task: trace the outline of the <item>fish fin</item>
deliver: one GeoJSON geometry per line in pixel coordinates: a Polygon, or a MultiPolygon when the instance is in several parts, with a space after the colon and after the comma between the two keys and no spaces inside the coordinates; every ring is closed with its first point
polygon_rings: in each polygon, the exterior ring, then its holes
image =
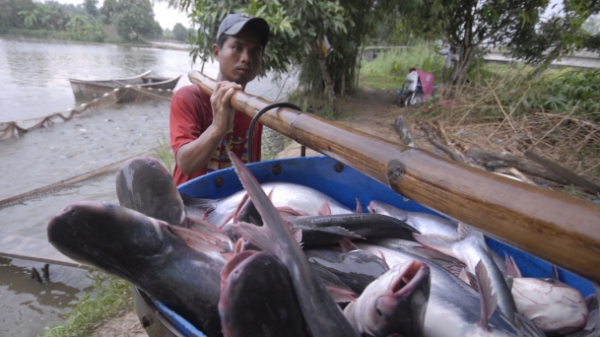
{"type": "Polygon", "coordinates": [[[302,240],[302,230],[298,229],[292,229],[291,232],[292,236],[295,240],[300,246],[302,248],[303,245],[302,240]]]}
{"type": "Polygon", "coordinates": [[[426,246],[417,246],[413,247],[413,249],[418,252],[422,255],[429,259],[434,259],[446,261],[451,262],[455,264],[460,264],[464,265],[464,263],[463,263],[454,257],[449,255],[430,247],[426,246]]]}
{"type": "Polygon", "coordinates": [[[233,218],[233,222],[235,223],[239,222],[240,219],[239,218],[240,213],[247,207],[249,206],[249,201],[250,203],[249,197],[247,193],[245,193],[240,202],[237,206],[234,212],[233,218]]]}
{"type": "Polygon", "coordinates": [[[342,237],[339,241],[340,246],[343,252],[347,252],[358,249],[358,247],[349,239],[345,237],[342,237]]]}
{"type": "Polygon", "coordinates": [[[423,245],[439,251],[447,255],[452,255],[452,246],[463,239],[459,236],[455,237],[451,237],[442,235],[434,234],[422,234],[412,233],[415,240],[423,245]]]}
{"type": "Polygon", "coordinates": [[[202,211],[207,213],[216,209],[218,202],[217,200],[211,199],[196,198],[180,193],[180,196],[185,206],[191,207],[202,211]]]}
{"type": "MultiPolygon", "coordinates": [[[[518,313],[516,311],[514,315],[515,316],[514,321],[515,319],[514,325],[516,328],[518,336],[527,337],[545,337],[546,335],[541,329],[530,320],[518,313]]],[[[502,315],[503,320],[504,318],[510,325],[510,322],[502,315]]]]}
{"type": "Polygon", "coordinates": [[[381,258],[383,265],[384,269],[387,271],[389,271],[391,269],[388,264],[385,258],[385,257],[384,253],[380,250],[378,250],[379,254],[380,259],[381,258]]]}
{"type": "Polygon", "coordinates": [[[231,247],[230,243],[223,242],[218,239],[202,233],[189,229],[177,226],[171,225],[167,225],[167,229],[173,234],[182,240],[188,246],[196,250],[204,252],[210,251],[219,252],[226,252],[231,251],[231,247]]]}
{"type": "Polygon", "coordinates": [[[336,287],[330,286],[326,286],[327,289],[333,298],[336,303],[342,303],[355,302],[357,294],[353,291],[348,289],[344,289],[336,287]]]}
{"type": "Polygon", "coordinates": [[[457,276],[457,277],[471,287],[478,292],[479,292],[478,284],[477,283],[476,276],[466,270],[466,268],[462,267],[461,271],[457,276]]]}
{"type": "Polygon", "coordinates": [[[521,272],[513,258],[513,257],[505,253],[505,258],[506,270],[508,275],[514,278],[521,278],[522,276],[521,272]]]}
{"type": "Polygon", "coordinates": [[[244,261],[249,257],[259,252],[256,251],[251,250],[247,250],[236,254],[225,264],[220,273],[221,279],[221,288],[222,290],[231,272],[244,261]]]}
{"type": "Polygon", "coordinates": [[[366,240],[366,238],[347,229],[343,227],[338,226],[318,227],[310,227],[303,225],[294,225],[294,228],[297,229],[313,232],[327,233],[349,238],[354,239],[366,240]]]}
{"type": "Polygon", "coordinates": [[[597,326],[600,319],[599,315],[600,315],[599,311],[597,308],[588,312],[588,318],[584,330],[593,330],[597,329],[597,326]]]}
{"type": "Polygon", "coordinates": [[[599,308],[598,299],[596,294],[590,294],[585,298],[586,304],[587,302],[588,311],[590,312],[594,310],[599,308]]]}
{"type": "Polygon", "coordinates": [[[552,265],[552,279],[557,281],[561,281],[559,279],[559,273],[557,267],[554,265],[552,265]]]}
{"type": "Polygon", "coordinates": [[[233,252],[228,252],[226,253],[221,253],[221,255],[225,261],[229,261],[237,254],[233,252]]]}
{"type": "Polygon", "coordinates": [[[497,299],[495,294],[493,293],[492,282],[487,270],[482,262],[480,261],[475,268],[476,272],[476,281],[479,291],[480,305],[481,309],[480,314],[480,320],[477,324],[482,328],[488,330],[488,320],[489,318],[496,308],[497,304],[497,299]]]}
{"type": "Polygon", "coordinates": [[[359,199],[357,197],[356,199],[356,205],[357,203],[356,209],[356,213],[363,213],[363,208],[361,203],[359,199]]]}
{"type": "Polygon", "coordinates": [[[322,216],[326,215],[330,215],[332,214],[330,206],[328,202],[326,201],[324,201],[317,211],[317,214],[322,216]]]}
{"type": "Polygon", "coordinates": [[[308,216],[308,214],[307,213],[296,210],[288,206],[283,206],[279,207],[276,207],[277,211],[282,212],[289,213],[289,215],[294,216],[308,216]]]}
{"type": "Polygon", "coordinates": [[[240,222],[231,226],[232,230],[236,235],[241,236],[249,240],[249,241],[265,251],[272,253],[278,257],[283,260],[283,253],[280,248],[275,237],[273,235],[272,231],[266,226],[261,227],[246,223],[240,222]]]}
{"type": "Polygon", "coordinates": [[[221,229],[212,224],[207,221],[203,220],[202,219],[192,215],[187,215],[184,223],[186,228],[214,237],[220,240],[225,242],[230,241],[229,236],[221,229]]]}

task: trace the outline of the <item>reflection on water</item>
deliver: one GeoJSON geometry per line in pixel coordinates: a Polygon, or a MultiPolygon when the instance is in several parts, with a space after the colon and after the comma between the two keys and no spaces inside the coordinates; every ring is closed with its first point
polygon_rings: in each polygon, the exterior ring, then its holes
{"type": "Polygon", "coordinates": [[[16,259],[5,258],[0,256],[0,314],[0,336],[19,336],[28,337],[43,331],[45,327],[57,321],[62,313],[68,311],[70,306],[83,294],[84,290],[92,285],[92,281],[86,277],[87,272],[79,269],[51,265],[49,272],[49,280],[41,284],[31,278],[31,269],[35,267],[38,271],[43,267],[42,263],[16,259]]]}

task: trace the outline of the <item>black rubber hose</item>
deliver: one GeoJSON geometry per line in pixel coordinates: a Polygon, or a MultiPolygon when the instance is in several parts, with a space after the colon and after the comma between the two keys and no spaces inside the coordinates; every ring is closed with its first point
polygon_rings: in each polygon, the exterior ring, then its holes
{"type": "Polygon", "coordinates": [[[278,103],[274,103],[267,106],[260,110],[252,119],[249,127],[248,140],[248,162],[250,163],[254,162],[253,153],[253,145],[254,129],[256,124],[261,116],[268,111],[274,108],[278,108],[282,107],[289,108],[301,111],[301,109],[295,105],[287,102],[282,102],[278,103]]]}

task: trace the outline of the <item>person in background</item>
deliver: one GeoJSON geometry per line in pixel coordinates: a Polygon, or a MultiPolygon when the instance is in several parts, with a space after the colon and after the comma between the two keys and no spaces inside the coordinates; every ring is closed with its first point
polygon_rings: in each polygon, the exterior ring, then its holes
{"type": "Polygon", "coordinates": [[[176,162],[173,177],[177,185],[212,171],[232,166],[228,154],[230,150],[243,160],[247,163],[248,151],[252,151],[253,157],[260,161],[262,125],[258,123],[254,131],[253,149],[247,149],[249,125],[252,119],[241,112],[234,110],[229,102],[235,90],[244,90],[247,83],[256,77],[260,69],[264,50],[269,38],[269,26],[265,20],[244,14],[228,14],[221,23],[217,33],[217,43],[213,45],[214,58],[219,62],[219,71],[216,88],[211,96],[207,94],[197,85],[189,85],[178,90],[172,98],[170,113],[170,143],[174,153],[176,162]]]}

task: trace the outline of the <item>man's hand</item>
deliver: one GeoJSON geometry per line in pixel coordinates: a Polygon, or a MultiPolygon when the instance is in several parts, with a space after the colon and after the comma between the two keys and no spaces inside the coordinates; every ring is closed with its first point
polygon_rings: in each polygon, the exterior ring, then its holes
{"type": "Polygon", "coordinates": [[[233,130],[234,110],[231,105],[230,100],[235,90],[243,90],[241,85],[233,82],[218,82],[210,99],[213,112],[213,119],[212,126],[216,127],[217,132],[224,136],[226,134],[233,130]]]}

